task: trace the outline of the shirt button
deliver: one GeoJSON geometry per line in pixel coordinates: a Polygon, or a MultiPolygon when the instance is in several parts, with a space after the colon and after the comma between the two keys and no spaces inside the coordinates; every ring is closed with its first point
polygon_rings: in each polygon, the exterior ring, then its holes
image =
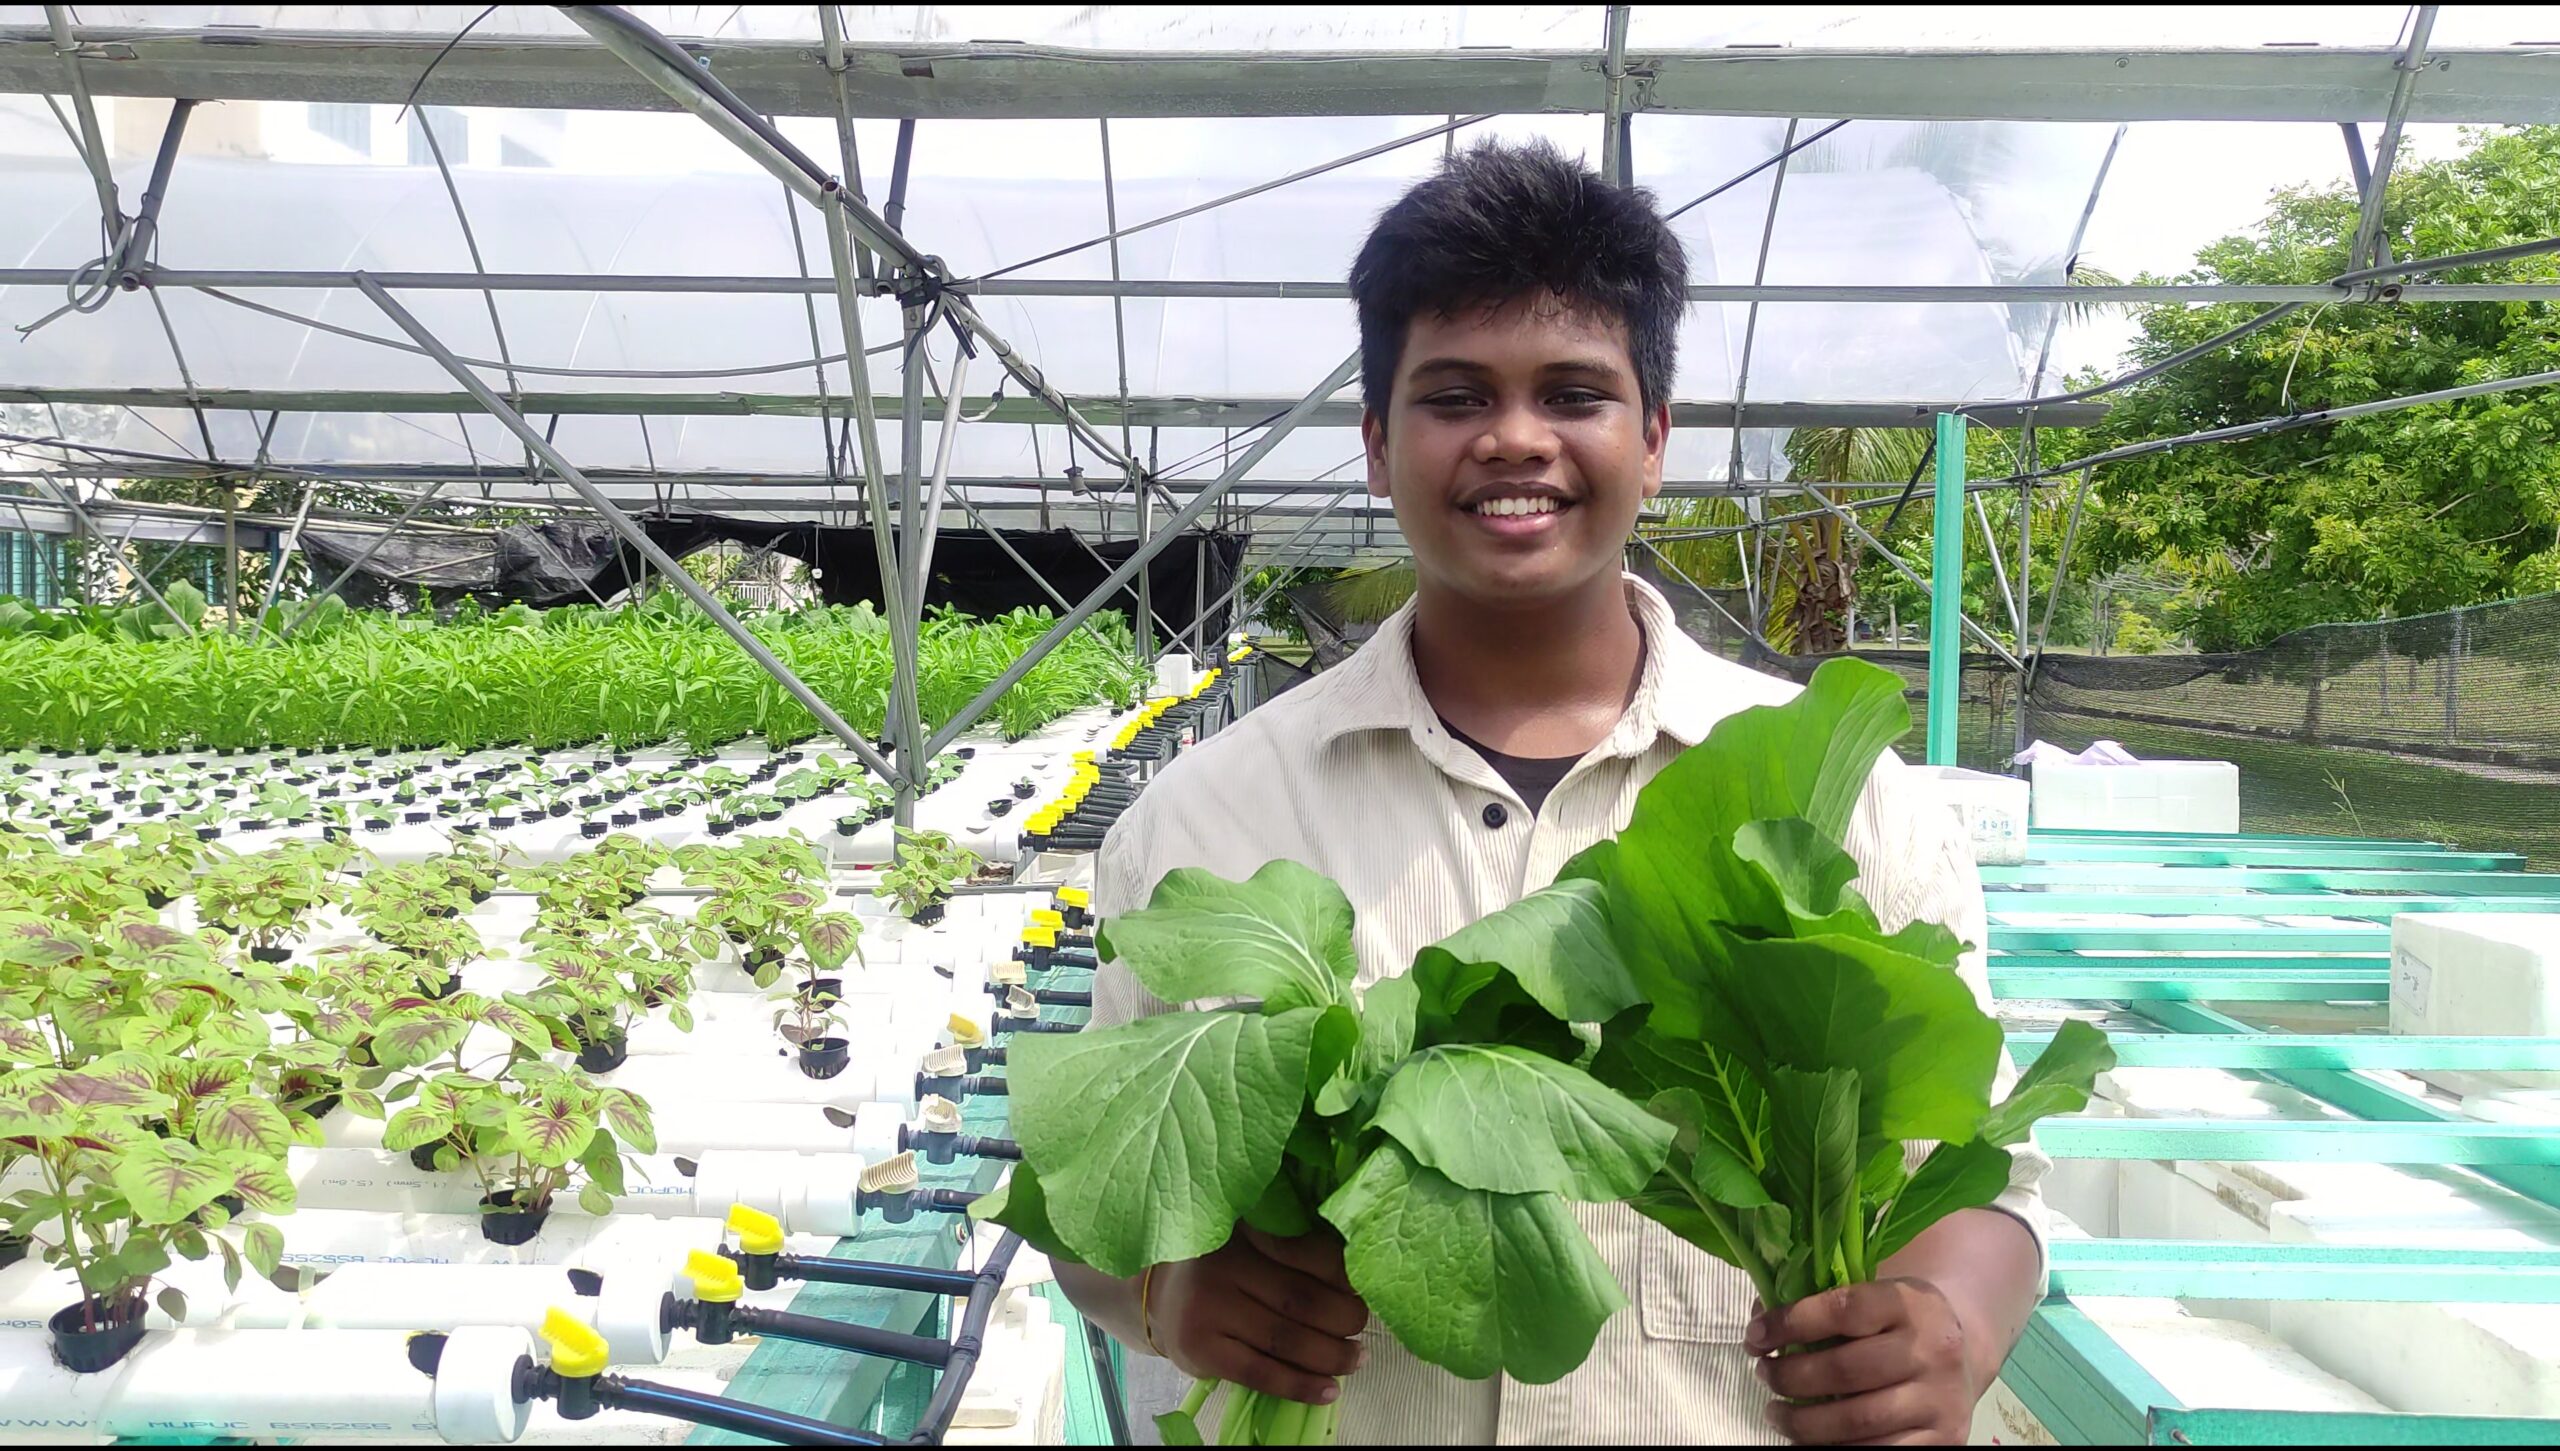
{"type": "Polygon", "coordinates": [[[1489,828],[1500,828],[1507,822],[1507,813],[1503,805],[1494,801],[1484,807],[1481,815],[1485,826],[1489,828]]]}

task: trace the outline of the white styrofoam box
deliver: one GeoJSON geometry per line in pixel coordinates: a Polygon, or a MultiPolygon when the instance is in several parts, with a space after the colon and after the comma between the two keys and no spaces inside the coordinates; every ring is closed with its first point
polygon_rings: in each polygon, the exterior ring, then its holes
{"type": "Polygon", "coordinates": [[[1911,777],[1958,814],[1979,865],[2019,865],[2025,861],[2030,793],[2026,782],[2014,778],[1956,767],[1924,766],[1912,768],[1911,777]]]}
{"type": "MultiPolygon", "coordinates": [[[[2393,918],[2390,1026],[2394,1034],[2550,1036],[2560,1032],[2560,913],[2496,913],[2403,913],[2393,918]]],[[[2419,1075],[2457,1092],[2560,1087],[2560,1072],[2431,1072],[2419,1075]]]]}
{"type": "MultiPolygon", "coordinates": [[[[2560,1307],[2541,1305],[2378,1304],[2278,1301],[2271,1306],[2275,1333],[2328,1370],[2360,1385],[2397,1410],[2420,1413],[2560,1417],[2560,1307]]],[[[2500,1249],[2548,1248],[2560,1244],[2560,1214],[2511,1194],[2461,1184],[2442,1170],[2436,1179],[2401,1173],[2397,1192],[2331,1196],[2279,1206],[2271,1219],[2271,1238],[2280,1243],[2500,1249]]]]}
{"type": "MultiPolygon", "coordinates": [[[[2391,1408],[2369,1393],[2328,1371],[2258,1325],[2209,1316],[2170,1300],[2125,1298],[2080,1300],[2077,1305],[2175,1398],[2188,1405],[2274,1410],[2379,1413],[2391,1408]]],[[[1977,1406],[1969,1442],[1978,1445],[2056,1445],[2058,1439],[2003,1382],[1997,1382],[1977,1406]]]]}
{"type": "Polygon", "coordinates": [[[2237,833],[2240,828],[2237,766],[2224,761],[2148,761],[2130,765],[2086,765],[2074,763],[2038,763],[2032,767],[2030,823],[2038,828],[2237,833]]]}
{"type": "Polygon", "coordinates": [[[944,1439],[946,1444],[1064,1445],[1065,1438],[1065,1363],[1069,1343],[1064,1327],[1052,1321],[1048,1300],[1033,1290],[1006,1291],[987,1327],[982,1355],[944,1439]]]}

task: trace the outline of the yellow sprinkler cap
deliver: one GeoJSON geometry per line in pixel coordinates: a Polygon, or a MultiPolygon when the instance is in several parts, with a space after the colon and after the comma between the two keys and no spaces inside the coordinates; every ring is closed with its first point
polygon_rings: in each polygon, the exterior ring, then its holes
{"type": "Polygon", "coordinates": [[[605,1338],[591,1326],[564,1309],[555,1306],[548,1310],[540,1327],[541,1336],[549,1348],[551,1368],[560,1376],[576,1379],[590,1378],[602,1373],[609,1361],[609,1347],[605,1338]]]}
{"type": "Polygon", "coordinates": [[[949,1016],[945,1029],[955,1045],[960,1047],[981,1046],[987,1041],[984,1028],[975,1020],[956,1013],[949,1016]]]}
{"type": "Polygon", "coordinates": [[[741,1298],[745,1289],[740,1269],[734,1261],[709,1251],[697,1249],[688,1252],[685,1264],[685,1274],[693,1282],[695,1298],[711,1303],[731,1303],[741,1298]]]}
{"type": "Polygon", "coordinates": [[[1089,749],[1084,749],[1071,753],[1071,761],[1088,765],[1094,760],[1094,752],[1089,749]]]}
{"type": "Polygon", "coordinates": [[[1086,888],[1074,886],[1065,886],[1057,889],[1054,895],[1058,902],[1065,905],[1080,908],[1089,908],[1091,900],[1090,893],[1086,888]]]}
{"type": "Polygon", "coordinates": [[[784,1241],[781,1224],[773,1215],[744,1204],[734,1204],[728,1211],[725,1222],[728,1230],[737,1234],[742,1253],[760,1255],[781,1253],[784,1241]]]}
{"type": "Polygon", "coordinates": [[[1055,909],[1043,907],[1033,909],[1029,915],[1034,924],[1055,929],[1064,927],[1063,913],[1055,909]]]}
{"type": "Polygon", "coordinates": [[[1056,944],[1056,929],[1046,926],[1025,927],[1023,934],[1023,941],[1027,946],[1055,948],[1056,944]]]}

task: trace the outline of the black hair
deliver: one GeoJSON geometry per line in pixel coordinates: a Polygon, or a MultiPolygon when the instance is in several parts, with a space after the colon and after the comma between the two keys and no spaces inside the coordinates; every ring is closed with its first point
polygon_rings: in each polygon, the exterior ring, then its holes
{"type": "Polygon", "coordinates": [[[1525,296],[1550,295],[1599,317],[1622,319],[1646,412],[1667,399],[1676,367],[1677,327],[1688,303],[1686,253],[1646,189],[1615,187],[1541,138],[1518,144],[1487,141],[1451,155],[1437,173],[1415,185],[1383,213],[1357,255],[1348,280],[1359,323],[1364,403],[1383,419],[1412,320],[1426,312],[1448,317],[1470,307],[1497,308],[1525,296]]]}

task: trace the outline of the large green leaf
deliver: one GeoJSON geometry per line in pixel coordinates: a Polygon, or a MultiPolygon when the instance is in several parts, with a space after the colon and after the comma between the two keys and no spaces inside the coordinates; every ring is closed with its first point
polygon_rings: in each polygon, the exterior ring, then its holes
{"type": "Polygon", "coordinates": [[[1811,1072],[1848,1068],[1860,1075],[1860,1136],[1958,1141],[1972,1136],[1988,1110],[1988,1093],[2002,1046],[1998,1023],[1980,1010],[1964,981],[1952,971],[1870,940],[1840,935],[1795,939],[1742,939],[1712,928],[1721,943],[1710,972],[1709,1001],[1723,1020],[1713,1037],[1765,1077],[1768,1067],[1783,1066],[1811,1072]]]}
{"type": "Polygon", "coordinates": [[[1349,1062],[1314,1094],[1317,1113],[1333,1117],[1351,1110],[1367,1091],[1382,1088],[1386,1076],[1413,1048],[1420,988],[1410,975],[1378,980],[1359,992],[1359,1037],[1349,1062]]]}
{"type": "Polygon", "coordinates": [[[1748,823],[1803,817],[1822,840],[1840,842],[1859,794],[1885,748],[1910,728],[1898,678],[1865,662],[1835,659],[1820,668],[1808,688],[1783,706],[1746,708],[1720,721],[1701,744],[1681,753],[1643,788],[1614,850],[1578,867],[1606,882],[1610,926],[1632,977],[1655,1008],[1654,1026],[1675,1037],[1719,1036],[1702,1015],[1700,975],[1714,968],[1722,930],[1739,926],[1761,933],[1786,932],[1791,926],[1783,898],[1767,872],[1734,854],[1735,834],[1748,823]]]}
{"type": "Polygon", "coordinates": [[[36,912],[0,912],[0,963],[40,969],[50,968],[85,956],[91,945],[76,929],[36,912]]]}
{"type": "Polygon", "coordinates": [[[1959,1210],[1987,1205],[2008,1187],[2012,1159],[2006,1150],[1976,1138],[1960,1143],[1939,1143],[1886,1210],[1868,1247],[1871,1264],[1879,1264],[1932,1224],[1959,1210]]]}
{"type": "Polygon", "coordinates": [[[1770,1112],[1761,1086],[1732,1055],[1705,1043],[1671,1040],[1642,1026],[1644,1011],[1639,1008],[1609,1024],[1592,1067],[1593,1075],[1637,1100],[1657,1102],[1665,1092],[1688,1091],[1697,1097],[1695,1125],[1703,1140],[1755,1177],[1766,1167],[1770,1112]]]}
{"type": "Polygon", "coordinates": [[[1773,1202],[1753,1165],[1715,1135],[1710,1126],[1714,1112],[1695,1089],[1675,1088],[1656,1093],[1647,1104],[1650,1112],[1675,1128],[1671,1164],[1681,1168],[1695,1188],[1713,1202],[1735,1207],[1748,1207],[1773,1202]]]}
{"type": "Polygon", "coordinates": [[[842,966],[853,954],[861,932],[860,922],[854,914],[843,912],[826,912],[813,917],[802,932],[802,942],[812,962],[823,970],[831,971],[842,966]]]}
{"type": "Polygon", "coordinates": [[[2098,1075],[2115,1067],[2115,1055],[2104,1034],[2086,1021],[2073,1019],[2063,1022],[2048,1045],[2013,1084],[2010,1093],[1985,1117],[1979,1137],[1991,1144],[2005,1147],[2028,1139],[2037,1120],[2057,1114],[2075,1113],[2086,1106],[2098,1075]]]}
{"type": "Polygon", "coordinates": [[[136,1222],[148,1225],[175,1224],[232,1189],[234,1179],[213,1158],[196,1156],[183,1157],[167,1142],[145,1139],[129,1146],[114,1166],[112,1181],[133,1211],[136,1222]]]}
{"type": "Polygon", "coordinates": [[[1025,1158],[1040,1175],[1049,1220],[1077,1260],[1114,1275],[1130,1275],[1153,1263],[1193,1258],[1221,1246],[1277,1170],[1282,1148],[1305,1100],[1307,1060],[1318,1009],[1302,1008],[1267,1017],[1237,1012],[1174,1012],[1109,1029],[1018,1038],[1009,1060],[1014,1124],[1025,1158]]]}
{"type": "Polygon", "coordinates": [[[452,1133],[455,1127],[454,1117],[440,1109],[421,1105],[413,1105],[395,1112],[385,1124],[383,1140],[386,1149],[404,1151],[443,1139],[452,1133]]]}
{"type": "Polygon", "coordinates": [[[968,1212],[972,1218],[997,1223],[1020,1234],[1029,1246],[1051,1257],[1073,1259],[1075,1254],[1066,1246],[1048,1220],[1045,1200],[1034,1169],[1027,1163],[1015,1163],[1003,1184],[970,1204],[968,1212]]]}
{"type": "Polygon", "coordinates": [[[1859,1156],[1860,1078],[1856,1071],[1844,1068],[1815,1073],[1780,1067],[1769,1070],[1766,1082],[1771,1108],[1772,1167],[1790,1211],[1792,1223],[1818,1257],[1827,1259],[1857,1209],[1856,1188],[1862,1163],[1859,1156]]]}
{"type": "Polygon", "coordinates": [[[1423,949],[1423,954],[1444,954],[1458,963],[1505,969],[1528,997],[1561,1022],[1603,1022],[1640,1000],[1639,991],[1616,949],[1606,915],[1606,888],[1595,879],[1561,879],[1423,949]]]}
{"type": "Polygon", "coordinates": [[[504,1125],[512,1142],[528,1163],[547,1168],[563,1168],[577,1159],[597,1134],[597,1120],[568,1106],[554,1103],[520,1103],[504,1125]]]}
{"type": "Polygon", "coordinates": [[[381,1067],[396,1069],[416,1067],[447,1054],[466,1038],[471,1024],[436,1007],[403,1010],[389,1015],[377,1027],[372,1040],[374,1058],[381,1067]]]}
{"type": "Polygon", "coordinates": [[[498,1001],[486,1003],[477,1013],[478,1021],[497,1030],[528,1051],[537,1054],[549,1051],[552,1045],[550,1035],[527,1009],[513,1002],[498,1001]]]}
{"type": "Polygon", "coordinates": [[[1382,1323],[1413,1353],[1466,1379],[1482,1379],[1500,1372],[1528,1384],[1549,1384],[1582,1365],[1607,1318],[1626,1303],[1623,1293],[1562,1198],[1546,1193],[1512,1195],[1465,1189],[1412,1159],[1395,1143],[1385,1143],[1321,1207],[1322,1216],[1343,1235],[1348,1278],[1382,1323]]]}
{"type": "Polygon", "coordinates": [[[1349,901],[1331,880],[1293,861],[1273,860],[1239,883],[1196,868],[1175,869],[1158,883],[1146,909],[1115,917],[1109,928],[1109,947],[1149,991],[1170,1004],[1235,997],[1258,999],[1267,1013],[1348,1002],[1357,967],[1352,941],[1353,915],[1349,901]]]}
{"type": "Polygon", "coordinates": [[[237,1149],[280,1159],[290,1146],[293,1137],[285,1113],[270,1101],[243,1093],[224,1097],[199,1109],[195,1125],[195,1140],[207,1149],[237,1149]]]}
{"type": "Polygon", "coordinates": [[[1389,1080],[1375,1122],[1422,1163],[1463,1187],[1507,1194],[1551,1193],[1588,1202],[1611,1202],[1639,1191],[1663,1164],[1673,1128],[1575,1067],[1508,1045],[1443,1045],[1412,1055],[1389,1080]]]}

